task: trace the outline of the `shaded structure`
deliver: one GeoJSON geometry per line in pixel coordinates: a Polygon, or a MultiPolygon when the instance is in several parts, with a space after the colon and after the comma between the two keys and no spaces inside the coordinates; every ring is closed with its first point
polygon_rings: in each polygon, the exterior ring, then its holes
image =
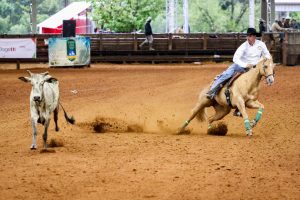
{"type": "Polygon", "coordinates": [[[62,32],[63,20],[76,20],[76,34],[81,34],[92,33],[92,29],[93,29],[91,20],[87,18],[87,12],[91,11],[90,10],[91,4],[86,2],[74,2],[69,5],[44,21],[37,25],[38,29],[38,33],[43,34],[61,34],[62,32]]]}

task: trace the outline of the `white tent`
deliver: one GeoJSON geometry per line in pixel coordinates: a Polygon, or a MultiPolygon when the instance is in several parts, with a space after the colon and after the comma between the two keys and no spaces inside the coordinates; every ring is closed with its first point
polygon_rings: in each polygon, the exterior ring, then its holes
{"type": "Polygon", "coordinates": [[[87,2],[74,2],[69,5],[55,14],[50,17],[44,21],[37,25],[40,34],[41,33],[42,33],[43,28],[52,29],[56,29],[63,24],[63,20],[78,19],[80,18],[80,13],[84,12],[87,9],[91,6],[91,4],[87,2]]]}

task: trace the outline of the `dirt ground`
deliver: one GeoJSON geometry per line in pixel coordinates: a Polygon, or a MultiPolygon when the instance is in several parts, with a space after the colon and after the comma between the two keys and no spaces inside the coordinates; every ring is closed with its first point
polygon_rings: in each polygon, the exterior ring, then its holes
{"type": "MultiPolygon", "coordinates": [[[[28,74],[21,64],[21,70],[8,69],[1,63],[0,81],[0,199],[70,199],[74,200],[99,199],[133,200],[137,199],[182,200],[205,199],[300,199],[300,93],[300,68],[279,66],[276,70],[275,84],[269,87],[261,81],[260,101],[265,105],[263,117],[255,129],[253,138],[246,137],[243,120],[230,114],[223,120],[228,126],[227,136],[212,136],[206,134],[207,124],[194,121],[190,124],[191,135],[174,135],[176,131],[186,119],[195,104],[200,90],[211,82],[216,75],[226,68],[227,64],[206,63],[204,64],[159,64],[155,65],[135,64],[126,65],[108,64],[93,65],[89,68],[75,69],[58,68],[44,69],[45,65],[25,65],[35,72],[43,72],[47,70],[60,81],[61,102],[69,115],[75,116],[76,124],[72,125],[66,123],[61,109],[59,116],[60,131],[55,133],[53,120],[50,124],[48,141],[52,140],[61,142],[61,147],[54,147],[52,153],[41,153],[43,126],[39,125],[37,141],[38,150],[30,150],[32,132],[29,109],[29,101],[30,85],[17,79],[28,74]],[[116,124],[115,132],[96,133],[91,126],[97,117],[116,124]],[[126,126],[139,126],[138,130],[126,131],[126,126]]],[[[247,113],[253,118],[257,111],[251,110],[247,113]]],[[[213,110],[209,108],[208,115],[212,114],[213,110]]]]}

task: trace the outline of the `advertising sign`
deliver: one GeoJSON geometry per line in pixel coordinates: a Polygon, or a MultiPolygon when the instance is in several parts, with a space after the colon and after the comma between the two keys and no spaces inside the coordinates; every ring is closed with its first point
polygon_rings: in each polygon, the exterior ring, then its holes
{"type": "Polygon", "coordinates": [[[36,58],[36,39],[34,38],[5,38],[1,39],[0,40],[0,58],[36,58]]]}
{"type": "Polygon", "coordinates": [[[80,66],[89,65],[90,63],[90,38],[88,37],[68,37],[64,38],[49,38],[48,43],[49,62],[49,66],[80,66]]]}

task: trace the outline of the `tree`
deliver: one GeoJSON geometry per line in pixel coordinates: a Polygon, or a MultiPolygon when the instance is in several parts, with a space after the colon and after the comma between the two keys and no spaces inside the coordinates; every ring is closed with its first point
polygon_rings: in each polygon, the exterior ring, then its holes
{"type": "Polygon", "coordinates": [[[98,26],[102,28],[109,28],[116,32],[130,32],[134,30],[142,29],[146,19],[148,16],[152,16],[152,19],[156,17],[158,12],[159,13],[164,10],[164,0],[159,0],[153,1],[143,0],[113,0],[115,1],[107,0],[91,0],[93,7],[93,20],[97,22],[98,26]]]}
{"type": "MultiPolygon", "coordinates": [[[[249,0],[210,0],[208,5],[207,0],[196,0],[193,2],[193,6],[191,6],[190,14],[191,18],[190,21],[192,30],[199,32],[241,32],[247,29],[248,25],[248,15],[249,0]]],[[[260,1],[256,0],[256,16],[259,16],[260,12],[260,1]]]]}

